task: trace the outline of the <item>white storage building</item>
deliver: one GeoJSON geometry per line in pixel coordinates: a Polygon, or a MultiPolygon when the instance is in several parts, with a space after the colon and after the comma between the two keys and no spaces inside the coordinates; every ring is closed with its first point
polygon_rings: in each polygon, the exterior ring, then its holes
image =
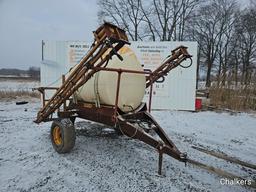
{"type": "MultiPolygon", "coordinates": [[[[152,109],[160,110],[164,109],[171,110],[188,110],[195,111],[196,79],[197,57],[197,42],[131,42],[130,46],[137,56],[141,64],[146,69],[153,71],[167,56],[171,54],[171,50],[181,45],[188,47],[188,52],[193,55],[192,60],[193,61],[191,67],[187,68],[178,67],[173,70],[165,77],[159,80],[153,87],[152,109]]],[[[61,83],[61,78],[62,74],[66,74],[70,68],[79,62],[89,49],[91,44],[83,41],[43,41],[42,46],[41,80],[41,86],[59,86],[61,83]]],[[[181,64],[185,66],[190,64],[189,59],[181,64]]],[[[148,101],[148,92],[147,90],[143,100],[148,101]]],[[[48,92],[48,96],[52,95],[48,92]]]]}

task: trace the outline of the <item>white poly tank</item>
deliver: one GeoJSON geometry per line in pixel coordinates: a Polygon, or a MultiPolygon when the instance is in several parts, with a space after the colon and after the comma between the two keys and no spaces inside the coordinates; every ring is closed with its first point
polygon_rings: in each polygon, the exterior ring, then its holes
{"type": "MultiPolygon", "coordinates": [[[[76,95],[78,101],[82,101],[99,104],[115,105],[116,92],[117,86],[118,72],[100,71],[93,75],[91,79],[81,87],[78,90],[75,95],[76,95]]],[[[128,112],[133,110],[137,108],[141,103],[145,93],[146,82],[146,78],[144,74],[122,73],[121,78],[119,94],[118,107],[124,112],[128,112]]],[[[123,57],[123,61],[119,60],[117,56],[113,56],[109,62],[106,68],[126,69],[130,70],[143,71],[143,69],[135,54],[128,46],[125,46],[119,50],[119,54],[123,57]]]]}

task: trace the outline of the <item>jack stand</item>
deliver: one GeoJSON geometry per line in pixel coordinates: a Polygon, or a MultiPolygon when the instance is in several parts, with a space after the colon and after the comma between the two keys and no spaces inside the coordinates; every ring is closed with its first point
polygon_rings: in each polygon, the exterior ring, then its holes
{"type": "Polygon", "coordinates": [[[158,172],[159,175],[162,175],[162,167],[163,155],[162,148],[160,145],[159,154],[159,159],[158,172]]]}

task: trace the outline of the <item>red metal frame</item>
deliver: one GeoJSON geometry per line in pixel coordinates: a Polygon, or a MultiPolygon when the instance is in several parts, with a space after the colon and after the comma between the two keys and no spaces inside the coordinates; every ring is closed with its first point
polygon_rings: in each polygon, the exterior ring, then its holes
{"type": "MultiPolygon", "coordinates": [[[[119,92],[120,90],[121,77],[123,73],[131,73],[145,75],[152,75],[152,72],[141,71],[121,69],[109,68],[98,67],[95,69],[99,72],[100,71],[107,71],[114,72],[118,73],[116,94],[115,101],[115,105],[101,105],[101,107],[97,107],[92,103],[81,102],[75,103],[71,103],[68,109],[74,111],[74,113],[69,115],[73,115],[76,113],[78,117],[89,120],[113,126],[120,130],[122,134],[132,138],[137,139],[151,146],[156,149],[159,153],[159,168],[158,173],[161,174],[162,170],[162,165],[163,153],[167,154],[180,161],[186,162],[186,153],[181,153],[175,145],[160,126],[149,113],[151,109],[152,95],[152,85],[150,86],[149,103],[149,110],[144,102],[142,105],[133,111],[127,114],[120,111],[118,107],[119,92]],[[147,122],[148,124],[147,129],[152,129],[161,139],[160,141],[153,137],[142,129],[137,127],[134,122],[138,123],[147,122]]],[[[60,111],[59,116],[61,118],[67,118],[66,113],[61,113],[60,111]]]]}
{"type": "MultiPolygon", "coordinates": [[[[161,174],[162,160],[163,153],[167,154],[180,161],[187,162],[186,153],[181,153],[175,145],[160,126],[149,113],[151,109],[153,85],[157,80],[165,75],[174,68],[178,66],[183,61],[192,56],[188,54],[186,47],[181,46],[172,51],[172,55],[153,72],[121,69],[101,67],[115,54],[121,59],[123,58],[116,52],[127,42],[121,40],[126,38],[117,33],[121,32],[124,34],[119,28],[115,28],[116,33],[110,32],[108,24],[95,32],[96,40],[101,41],[98,37],[107,34],[112,40],[112,44],[102,44],[106,46],[94,55],[94,51],[100,46],[93,47],[89,54],[92,58],[88,61],[81,61],[77,67],[66,80],[62,76],[63,82],[62,86],[56,90],[56,92],[52,98],[48,100],[45,99],[45,90],[54,88],[41,87],[37,89],[42,93],[43,103],[43,108],[39,111],[36,123],[40,123],[42,121],[51,121],[56,119],[67,118],[73,119],[77,117],[113,126],[121,131],[126,136],[137,139],[155,148],[159,153],[159,174],[161,174]],[[69,97],[74,94],[76,90],[90,79],[93,75],[100,71],[116,72],[118,75],[116,86],[117,86],[114,105],[101,105],[98,108],[94,103],[80,102],[72,102],[72,98],[69,97]],[[119,93],[120,89],[121,77],[123,73],[132,73],[146,76],[146,88],[149,88],[149,93],[148,110],[146,104],[142,103],[138,108],[128,113],[123,113],[118,107],[119,93]],[[95,62],[110,48],[112,48],[108,56],[107,56],[98,63],[95,62]],[[146,132],[150,129],[158,135],[161,140],[158,140],[146,132]],[[57,110],[58,112],[56,118],[52,118],[52,114],[57,110]],[[66,100],[70,100],[70,105],[66,105],[66,100]],[[63,106],[63,110],[60,110],[60,106],[63,106]],[[115,47],[111,46],[115,43],[115,47]],[[111,34],[114,35],[112,38],[111,34]]],[[[89,59],[88,54],[85,58],[89,59]]]]}

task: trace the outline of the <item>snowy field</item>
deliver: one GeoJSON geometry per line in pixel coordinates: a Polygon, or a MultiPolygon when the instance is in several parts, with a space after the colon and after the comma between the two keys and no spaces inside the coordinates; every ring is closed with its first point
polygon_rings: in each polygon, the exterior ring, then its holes
{"type": "MultiPolygon", "coordinates": [[[[163,176],[157,175],[158,165],[158,154],[155,150],[139,141],[133,140],[124,136],[117,135],[113,130],[103,125],[78,119],[75,125],[77,136],[76,145],[71,153],[61,155],[55,152],[51,144],[49,134],[51,123],[43,123],[39,125],[33,123],[41,102],[37,99],[31,99],[27,105],[15,105],[16,100],[8,101],[0,100],[0,191],[18,191],[29,192],[60,191],[64,192],[69,191],[162,191],[170,192],[189,191],[233,191],[237,192],[244,191],[253,191],[253,189],[238,186],[220,185],[220,177],[190,165],[186,166],[165,154],[163,163],[163,176]]],[[[201,112],[196,113],[177,111],[156,111],[152,114],[181,151],[187,152],[189,157],[255,181],[256,177],[256,170],[246,168],[209,156],[191,148],[192,145],[205,147],[226,153],[256,165],[256,115],[243,113],[231,115],[227,113],[201,112]]]]}
{"type": "Polygon", "coordinates": [[[39,86],[39,81],[29,80],[19,79],[21,80],[13,79],[9,79],[0,78],[0,91],[6,91],[10,92],[11,91],[32,91],[32,88],[39,86]]]}

